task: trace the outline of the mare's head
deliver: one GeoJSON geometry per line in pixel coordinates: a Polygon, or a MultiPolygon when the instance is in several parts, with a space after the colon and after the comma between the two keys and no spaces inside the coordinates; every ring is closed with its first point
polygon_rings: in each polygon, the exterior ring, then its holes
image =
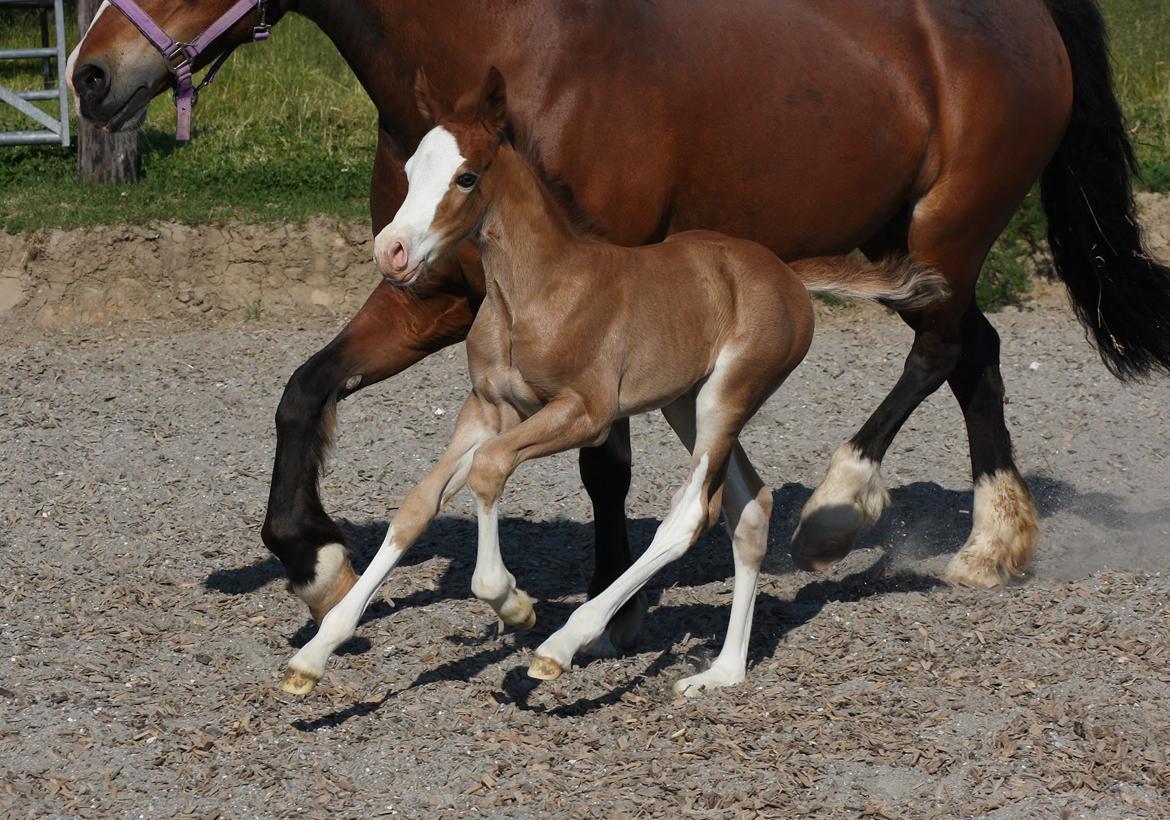
{"type": "Polygon", "coordinates": [[[375,238],[375,259],[387,280],[399,285],[411,285],[479,228],[491,198],[491,179],[489,171],[501,145],[510,139],[504,78],[493,66],[480,90],[463,98],[452,108],[435,97],[421,69],[416,79],[416,98],[421,114],[435,126],[426,134],[405,166],[409,186],[407,196],[391,222],[375,238]]]}
{"type": "MultiPolygon", "coordinates": [[[[81,116],[98,126],[113,131],[139,123],[149,100],[174,84],[173,77],[160,53],[121,11],[106,0],[101,5],[89,29],[70,56],[66,69],[66,77],[75,95],[81,116]]],[[[232,7],[235,0],[138,0],[138,5],[172,40],[184,42],[194,39],[232,7]]],[[[221,35],[199,57],[194,68],[201,68],[229,49],[251,40],[256,19],[252,14],[245,14],[238,22],[221,35]]]]}

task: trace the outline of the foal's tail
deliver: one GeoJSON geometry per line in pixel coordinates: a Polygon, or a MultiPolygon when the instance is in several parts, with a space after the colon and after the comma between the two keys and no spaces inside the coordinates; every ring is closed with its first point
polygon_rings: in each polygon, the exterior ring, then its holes
{"type": "Polygon", "coordinates": [[[877,302],[899,311],[920,309],[932,303],[946,299],[950,294],[950,289],[942,274],[905,256],[873,262],[857,256],[808,258],[795,263],[793,267],[809,291],[828,294],[854,300],[877,302]]]}
{"type": "Polygon", "coordinates": [[[1141,230],[1136,219],[1130,175],[1138,171],[1112,81],[1105,26],[1096,0],[1048,0],[1049,10],[1064,41],[1072,68],[1074,97],[1070,124],[1061,144],[1041,179],[1042,202],[1048,219],[1049,241],[1058,275],[1067,284],[1075,312],[1086,327],[1106,366],[1120,378],[1138,378],[1156,371],[1170,373],[1170,269],[1155,262],[1144,248],[1141,230]]]}

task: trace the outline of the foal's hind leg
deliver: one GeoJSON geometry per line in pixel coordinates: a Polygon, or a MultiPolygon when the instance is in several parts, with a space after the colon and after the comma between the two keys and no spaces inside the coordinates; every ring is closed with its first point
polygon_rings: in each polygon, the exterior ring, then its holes
{"type": "Polygon", "coordinates": [[[715,469],[724,467],[730,445],[729,439],[717,464],[706,447],[698,458],[692,458],[692,471],[687,482],[676,496],[672,508],[656,532],[651,544],[635,563],[603,592],[574,611],[564,626],[540,645],[528,670],[529,677],[546,680],[555,679],[571,666],[573,658],[581,649],[595,641],[618,609],[631,598],[663,567],[684,555],[709,525],[708,508],[713,488],[712,479],[715,469]]]}
{"type": "MultiPolygon", "coordinates": [[[[767,546],[767,537],[772,508],[772,492],[761,481],[738,440],[729,459],[722,500],[726,526],[732,541],[735,572],[732,607],[727,635],[720,655],[707,671],[678,680],[674,691],[687,697],[699,695],[705,690],[742,683],[746,678],[747,654],[759,573],[767,546]]],[[[662,410],[664,415],[688,451],[694,451],[696,434],[695,405],[692,392],[662,410]]]]}
{"type": "Polygon", "coordinates": [[[720,654],[706,671],[676,681],[674,692],[689,697],[699,695],[707,690],[739,684],[746,679],[747,656],[760,570],[767,547],[767,539],[772,507],[772,492],[759,478],[741,446],[737,442],[729,461],[723,496],[725,523],[732,540],[735,573],[732,604],[727,634],[720,654]]]}
{"type": "MultiPolygon", "coordinates": [[[[663,567],[681,557],[717,517],[728,461],[742,426],[760,405],[759,397],[735,395],[738,379],[725,374],[711,376],[696,398],[689,393],[663,412],[674,423],[695,415],[691,474],[686,484],[675,494],[670,511],[659,527],[650,545],[634,564],[603,592],[574,611],[564,626],[540,645],[528,672],[531,677],[548,680],[557,678],[568,668],[580,650],[597,639],[615,612],[636,594],[663,567]]],[[[680,436],[686,444],[691,432],[680,430],[680,436]]]]}

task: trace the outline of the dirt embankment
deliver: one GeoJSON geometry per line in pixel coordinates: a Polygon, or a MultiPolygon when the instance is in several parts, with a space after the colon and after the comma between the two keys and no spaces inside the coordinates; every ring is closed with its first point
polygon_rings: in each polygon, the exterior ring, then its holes
{"type": "MultiPolygon", "coordinates": [[[[224,226],[189,226],[173,223],[145,226],[108,226],[67,231],[45,230],[15,235],[0,232],[0,316],[14,310],[46,326],[141,318],[177,318],[202,315],[217,318],[318,314],[343,316],[354,313],[379,280],[372,262],[372,237],[366,224],[340,224],[327,219],[314,219],[303,225],[230,223],[224,226]]],[[[1170,195],[1142,194],[1139,202],[1150,248],[1159,258],[1170,259],[1170,195]]],[[[1062,286],[1040,286],[1035,297],[1064,299],[1062,286]]]]}
{"type": "Polygon", "coordinates": [[[149,317],[162,318],[203,315],[214,317],[303,314],[350,314],[358,308],[379,280],[372,261],[372,241],[369,226],[314,219],[303,225],[230,223],[223,226],[194,227],[173,223],[139,226],[109,226],[72,230],[46,230],[14,235],[0,232],[0,316],[12,309],[47,326],[149,317]]]}

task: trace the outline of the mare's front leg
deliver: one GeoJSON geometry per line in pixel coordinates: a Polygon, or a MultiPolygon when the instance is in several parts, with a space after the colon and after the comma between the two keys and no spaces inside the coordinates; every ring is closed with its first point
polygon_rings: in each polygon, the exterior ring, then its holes
{"type": "Polygon", "coordinates": [[[262,531],[263,542],[283,563],[293,591],[306,603],[318,624],[355,582],[343,533],[322,507],[318,487],[319,474],[332,434],[337,400],[395,374],[434,351],[462,339],[475,318],[461,276],[451,274],[452,289],[411,296],[383,281],[358,313],[331,343],[298,368],[288,383],[276,414],[277,442],[267,514],[262,531]]]}
{"type": "Polygon", "coordinates": [[[472,394],[461,409],[451,441],[434,468],[402,502],[377,553],[367,569],[336,606],[325,615],[317,634],[292,659],[281,687],[290,693],[305,694],[312,690],[323,675],[327,660],[338,647],[352,637],[361,617],[378,588],[409,547],[418,539],[446,502],[465,485],[477,448],[498,431],[496,417],[472,394]]]}
{"type": "MultiPolygon", "coordinates": [[[[580,450],[579,465],[582,481],[593,505],[595,558],[594,571],[587,591],[590,599],[601,593],[632,564],[625,506],[631,480],[631,451],[629,418],[615,421],[605,442],[597,447],[585,447],[580,450]]],[[[642,624],[647,607],[645,592],[640,592],[623,606],[610,622],[605,633],[593,647],[600,654],[613,654],[632,645],[642,624]]]]}
{"type": "Polygon", "coordinates": [[[584,402],[573,396],[563,396],[555,399],[530,417],[483,445],[475,454],[467,482],[475,497],[479,524],[479,542],[476,567],[472,578],[472,589],[476,597],[489,603],[506,625],[529,629],[536,621],[531,599],[521,590],[517,589],[515,578],[504,565],[499,547],[498,526],[498,503],[507,479],[522,462],[594,442],[611,418],[590,411],[584,402]]]}

